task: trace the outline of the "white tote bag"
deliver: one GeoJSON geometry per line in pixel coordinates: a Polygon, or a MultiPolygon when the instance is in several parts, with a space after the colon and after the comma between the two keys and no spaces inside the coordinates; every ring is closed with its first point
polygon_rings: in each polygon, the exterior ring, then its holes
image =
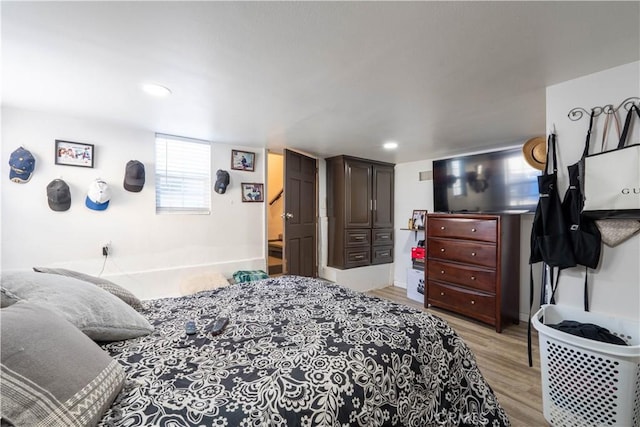
{"type": "Polygon", "coordinates": [[[635,114],[640,120],[640,110],[636,105],[632,104],[626,118],[624,127],[617,149],[587,156],[585,160],[584,171],[584,195],[585,199],[583,214],[589,217],[599,219],[640,219],[640,144],[625,145],[630,131],[630,124],[635,114]]]}

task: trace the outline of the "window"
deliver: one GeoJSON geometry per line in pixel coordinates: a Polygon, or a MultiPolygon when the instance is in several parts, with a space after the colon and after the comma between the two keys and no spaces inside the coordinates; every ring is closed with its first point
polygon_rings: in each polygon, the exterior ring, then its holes
{"type": "Polygon", "coordinates": [[[206,141],[160,134],[156,134],[156,167],[155,171],[156,183],[156,213],[172,213],[205,214],[210,214],[211,190],[211,144],[206,141]]]}

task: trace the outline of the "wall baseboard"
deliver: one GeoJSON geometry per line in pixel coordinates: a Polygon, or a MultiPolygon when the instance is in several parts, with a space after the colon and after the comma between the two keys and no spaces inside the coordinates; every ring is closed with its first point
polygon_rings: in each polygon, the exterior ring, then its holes
{"type": "Polygon", "coordinates": [[[185,266],[177,266],[168,268],[110,274],[103,277],[131,291],[139,298],[144,300],[168,297],[175,297],[180,296],[180,283],[192,277],[214,272],[220,273],[227,278],[231,278],[234,272],[240,270],[265,270],[265,258],[254,258],[227,262],[185,266]]]}

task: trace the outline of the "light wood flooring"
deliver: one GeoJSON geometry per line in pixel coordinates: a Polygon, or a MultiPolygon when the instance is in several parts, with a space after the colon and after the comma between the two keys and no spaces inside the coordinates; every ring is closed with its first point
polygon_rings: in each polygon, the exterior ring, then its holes
{"type": "Polygon", "coordinates": [[[387,299],[429,312],[446,320],[463,339],[473,351],[482,374],[494,391],[499,401],[509,416],[512,426],[517,427],[549,426],[542,413],[541,377],[537,335],[534,328],[532,337],[533,349],[533,368],[528,368],[527,349],[527,323],[521,321],[519,325],[508,325],[500,334],[492,327],[443,310],[433,308],[425,309],[422,304],[407,298],[405,289],[392,286],[368,292],[368,294],[387,299]]]}

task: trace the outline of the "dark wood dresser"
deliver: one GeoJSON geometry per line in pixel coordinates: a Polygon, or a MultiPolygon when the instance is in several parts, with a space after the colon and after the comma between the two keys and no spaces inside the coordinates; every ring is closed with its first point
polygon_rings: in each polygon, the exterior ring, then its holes
{"type": "Polygon", "coordinates": [[[326,159],[327,171],[328,256],[328,266],[345,269],[393,262],[393,240],[394,178],[394,164],[386,163],[346,156],[338,156],[326,159]]]}
{"type": "Polygon", "coordinates": [[[496,331],[500,332],[507,321],[518,323],[519,318],[520,244],[520,215],[448,214],[428,214],[426,242],[427,250],[425,274],[426,291],[425,296],[425,308],[430,305],[450,310],[495,326],[496,331]]]}

